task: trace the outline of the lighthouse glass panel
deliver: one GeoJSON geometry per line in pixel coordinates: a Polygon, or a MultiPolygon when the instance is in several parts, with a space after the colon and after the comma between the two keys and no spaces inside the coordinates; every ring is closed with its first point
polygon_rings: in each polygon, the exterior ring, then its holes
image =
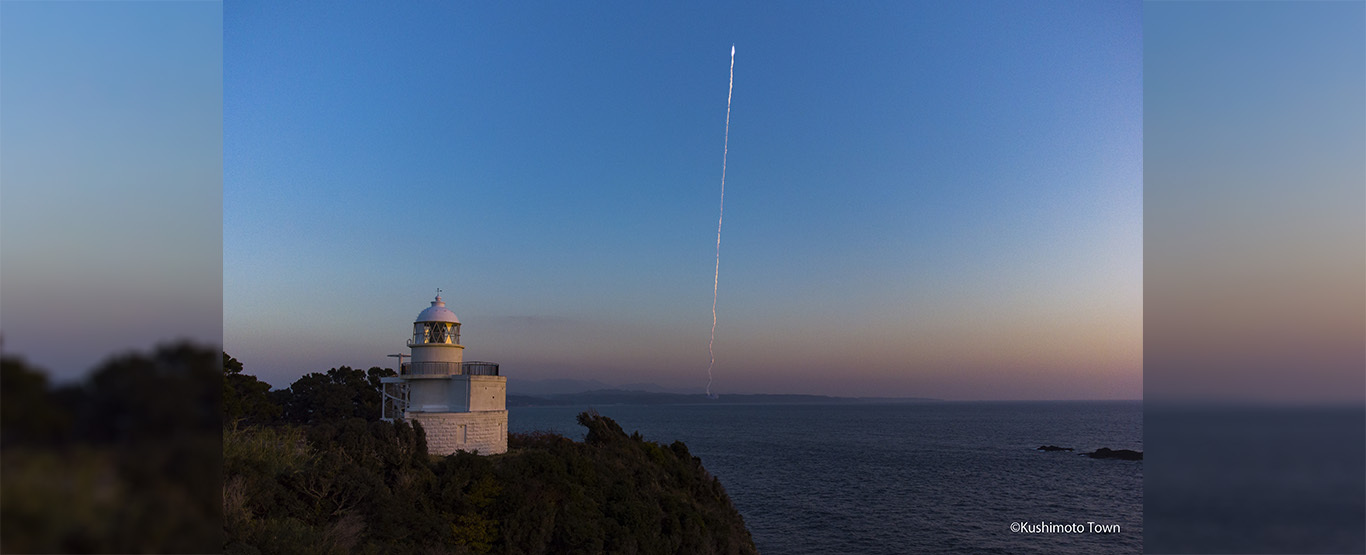
{"type": "Polygon", "coordinates": [[[449,338],[448,329],[451,324],[443,323],[430,323],[428,326],[428,343],[441,344],[449,343],[449,338]]]}
{"type": "Polygon", "coordinates": [[[459,344],[459,324],[436,322],[415,323],[414,329],[413,344],[459,344]]]}

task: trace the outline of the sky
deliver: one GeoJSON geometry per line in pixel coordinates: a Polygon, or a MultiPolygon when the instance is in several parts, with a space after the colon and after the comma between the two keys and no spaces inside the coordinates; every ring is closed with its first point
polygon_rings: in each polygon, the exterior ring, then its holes
{"type": "Polygon", "coordinates": [[[1145,400],[1165,402],[1360,403],[1366,399],[1366,2],[1158,2],[1145,5],[1145,334],[1145,400]]]}
{"type": "Polygon", "coordinates": [[[341,366],[389,366],[437,288],[462,321],[467,360],[497,360],[510,380],[564,378],[705,388],[730,49],[736,50],[717,304],[715,391],[976,399],[1134,399],[1142,397],[1143,105],[1143,9],[1138,3],[871,3],[847,9],[817,2],[772,6],[594,4],[478,5],[234,2],[223,5],[223,340],[226,351],[277,388],[305,373],[341,366]]]}
{"type": "Polygon", "coordinates": [[[397,6],[115,2],[0,2],[0,346],[67,380],[79,377],[112,354],[180,339],[219,344],[277,387],[329,367],[391,365],[413,319],[439,287],[464,322],[469,358],[498,361],[512,380],[571,378],[703,390],[730,45],[737,51],[719,291],[715,390],[988,399],[1125,398],[1188,401],[1360,404],[1366,392],[1366,4],[1351,2],[974,3],[785,4],[780,11],[760,6],[397,6]]]}
{"type": "Polygon", "coordinates": [[[63,381],[80,377],[107,357],[178,340],[216,346],[222,340],[222,10],[218,4],[197,2],[0,2],[0,332],[5,353],[16,353],[63,381]]]}

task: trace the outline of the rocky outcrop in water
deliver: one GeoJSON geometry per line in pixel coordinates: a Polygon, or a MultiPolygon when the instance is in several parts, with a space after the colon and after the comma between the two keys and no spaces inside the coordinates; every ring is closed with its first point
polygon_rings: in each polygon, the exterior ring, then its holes
{"type": "Polygon", "coordinates": [[[1114,450],[1107,448],[1102,448],[1090,453],[1085,453],[1089,458],[1104,459],[1133,460],[1131,461],[1143,460],[1143,453],[1136,451],[1126,449],[1114,450]]]}
{"type": "Polygon", "coordinates": [[[1070,452],[1075,450],[1069,447],[1061,447],[1053,445],[1045,445],[1037,448],[1038,451],[1047,451],[1051,452],[1056,451],[1065,451],[1070,452]]]}

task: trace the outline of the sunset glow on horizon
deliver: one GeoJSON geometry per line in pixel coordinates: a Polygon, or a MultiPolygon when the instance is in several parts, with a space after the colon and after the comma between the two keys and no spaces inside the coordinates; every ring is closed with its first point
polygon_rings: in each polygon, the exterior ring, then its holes
{"type": "Polygon", "coordinates": [[[705,390],[719,171],[730,43],[744,47],[733,93],[713,391],[976,399],[1134,399],[1142,397],[1142,36],[1139,4],[1002,6],[992,10],[941,4],[887,4],[835,14],[802,8],[778,17],[752,6],[722,21],[688,9],[629,7],[611,15],[552,4],[530,13],[496,7],[344,7],[325,20],[309,19],[307,6],[225,5],[224,321],[226,350],[275,387],[328,367],[388,365],[408,326],[438,286],[464,322],[470,358],[499,361],[512,379],[568,378],[705,390]]]}

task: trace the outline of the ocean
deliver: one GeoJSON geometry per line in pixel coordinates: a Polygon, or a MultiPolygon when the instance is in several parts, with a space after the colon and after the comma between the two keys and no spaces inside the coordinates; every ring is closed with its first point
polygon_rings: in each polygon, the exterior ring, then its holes
{"type": "MultiPolygon", "coordinates": [[[[1100,448],[1143,450],[1143,413],[1140,401],[1080,402],[934,402],[903,404],[860,404],[596,406],[597,411],[617,421],[628,432],[639,431],[646,439],[666,444],[680,439],[723,484],[746,523],[760,552],[784,554],[819,553],[899,554],[913,552],[1030,553],[1135,553],[1143,551],[1143,461],[1099,460],[1079,455],[1100,448]],[[1072,447],[1074,452],[1040,452],[1040,445],[1072,447]]],[[[508,424],[513,433],[548,429],[580,440],[584,434],[574,417],[588,407],[511,407],[508,424]]]]}
{"type": "Polygon", "coordinates": [[[1152,456],[1145,457],[1148,468],[1145,478],[1145,520],[1148,526],[1144,549],[1159,553],[1366,553],[1366,436],[1366,411],[1360,406],[1277,407],[1217,406],[1209,407],[1151,404],[1145,408],[1145,427],[1152,456]]]}

